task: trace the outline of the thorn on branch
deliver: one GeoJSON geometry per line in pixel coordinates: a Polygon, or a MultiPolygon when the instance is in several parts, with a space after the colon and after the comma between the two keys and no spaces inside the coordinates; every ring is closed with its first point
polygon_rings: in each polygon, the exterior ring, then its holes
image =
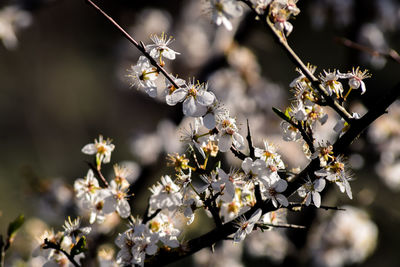
{"type": "Polygon", "coordinates": [[[255,151],[252,140],[251,135],[249,124],[249,120],[247,119],[247,136],[246,138],[248,143],[250,154],[250,156],[253,160],[255,157],[255,151]]]}
{"type": "Polygon", "coordinates": [[[247,159],[246,158],[246,155],[239,151],[235,148],[232,146],[230,149],[231,151],[234,155],[235,156],[240,159],[243,160],[247,159]]]}

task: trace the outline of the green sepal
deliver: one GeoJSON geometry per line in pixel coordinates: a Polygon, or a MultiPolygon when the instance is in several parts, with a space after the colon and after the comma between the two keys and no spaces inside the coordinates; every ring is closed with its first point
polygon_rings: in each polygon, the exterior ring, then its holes
{"type": "Polygon", "coordinates": [[[272,108],[272,109],[274,112],[275,113],[281,118],[286,121],[290,121],[291,120],[288,109],[286,109],[285,113],[284,113],[278,109],[273,107],[272,108]]]}

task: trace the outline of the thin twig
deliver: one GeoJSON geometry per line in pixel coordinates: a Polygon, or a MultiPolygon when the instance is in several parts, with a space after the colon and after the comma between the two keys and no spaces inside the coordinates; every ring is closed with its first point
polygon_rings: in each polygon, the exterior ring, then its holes
{"type": "Polygon", "coordinates": [[[320,83],[320,82],[306,66],[289,45],[287,42],[286,38],[284,38],[278,30],[276,30],[273,24],[270,20],[268,16],[258,13],[253,6],[252,2],[249,0],[237,0],[246,4],[256,16],[260,17],[260,21],[264,23],[273,35],[277,42],[284,50],[288,56],[291,61],[298,67],[311,83],[314,88],[323,96],[328,105],[332,108],[347,122],[351,125],[351,122],[354,120],[351,114],[347,112],[347,110],[336,101],[332,98],[331,98],[326,90],[320,83]]]}
{"type": "Polygon", "coordinates": [[[290,202],[287,208],[288,209],[292,211],[301,211],[302,208],[307,208],[311,207],[314,208],[318,208],[326,210],[330,210],[345,211],[345,209],[333,206],[327,206],[321,205],[320,207],[316,207],[315,204],[311,203],[310,204],[309,206],[305,205],[306,204],[290,202]]]}
{"type": "Polygon", "coordinates": [[[361,51],[370,55],[374,57],[376,57],[380,56],[391,60],[399,64],[400,64],[400,56],[396,50],[392,49],[388,49],[388,52],[379,51],[372,48],[355,42],[343,37],[336,37],[335,40],[339,43],[347,47],[361,51]]]}
{"type": "Polygon", "coordinates": [[[86,162],[90,168],[95,174],[104,184],[107,187],[109,187],[109,184],[99,169],[95,167],[95,165],[90,162],[86,161],[86,162]]]}
{"type": "Polygon", "coordinates": [[[173,78],[163,67],[159,65],[155,59],[151,57],[149,53],[146,50],[144,45],[141,41],[140,44],[131,36],[113,19],[107,14],[91,0],[85,0],[88,4],[92,6],[96,11],[102,15],[114,26],[122,33],[124,37],[134,45],[145,57],[149,59],[150,63],[155,67],[156,67],[158,71],[162,73],[176,89],[180,87],[176,84],[176,83],[173,78]]]}
{"type": "Polygon", "coordinates": [[[146,224],[149,221],[156,217],[159,213],[160,211],[161,213],[161,209],[157,209],[154,213],[149,216],[148,215],[148,209],[146,209],[146,213],[143,219],[142,224],[146,224]]]}
{"type": "Polygon", "coordinates": [[[289,224],[275,224],[263,223],[259,225],[261,226],[261,228],[264,226],[272,227],[277,228],[282,228],[299,229],[305,229],[306,227],[301,225],[289,224]]]}

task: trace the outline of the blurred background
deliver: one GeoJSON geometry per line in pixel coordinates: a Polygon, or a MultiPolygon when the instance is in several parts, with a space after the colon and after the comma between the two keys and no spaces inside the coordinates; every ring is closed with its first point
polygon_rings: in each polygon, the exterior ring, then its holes
{"type": "MultiPolygon", "coordinates": [[[[5,233],[8,223],[22,212],[31,223],[47,224],[58,229],[67,216],[78,214],[73,198],[73,181],[87,174],[88,167],[85,161],[92,159],[81,153],[81,148],[100,134],[112,138],[116,147],[111,162],[126,162],[135,170],[133,215],[142,215],[150,192],[146,189],[157,181],[167,167],[164,160],[167,153],[183,151],[178,134],[187,123],[181,114],[181,106],[171,107],[136,90],[126,76],[131,65],[136,63],[139,53],[114,28],[83,1],[49,0],[4,1],[0,3],[0,85],[0,233],[5,233]],[[6,25],[11,19],[16,34],[17,42],[6,25]]],[[[138,40],[150,44],[150,34],[165,32],[176,39],[170,47],[181,53],[175,62],[167,62],[167,69],[182,78],[195,77],[201,81],[209,81],[210,88],[237,117],[245,133],[245,119],[249,119],[255,143],[260,147],[264,138],[275,143],[289,168],[300,167],[307,163],[299,144],[283,142],[279,126],[280,122],[270,108],[285,109],[289,104],[289,83],[298,76],[293,65],[259,22],[246,12],[240,19],[234,21],[234,30],[230,32],[213,24],[206,1],[176,1],[120,1],[97,1],[99,5],[138,40]]],[[[340,222],[341,218],[328,211],[311,212],[313,220],[289,218],[288,223],[308,224],[310,230],[299,234],[293,230],[283,232],[269,241],[272,245],[254,248],[261,240],[249,241],[237,260],[246,266],[269,266],[294,264],[304,252],[301,262],[322,266],[365,265],[399,266],[400,220],[400,104],[397,103],[349,148],[349,160],[354,176],[352,183],[354,200],[350,201],[335,188],[326,193],[323,204],[337,206],[352,205],[348,209],[357,219],[340,222]],[[333,236],[350,235],[355,228],[364,230],[358,236],[339,241],[342,250],[332,250],[335,245],[317,234],[331,229],[333,236]],[[340,220],[336,225],[348,225],[349,229],[335,229],[327,220],[340,220]]],[[[325,69],[338,69],[344,73],[358,66],[369,69],[373,78],[366,80],[367,92],[361,96],[358,91],[350,94],[351,110],[362,114],[374,107],[374,102],[399,82],[400,64],[385,57],[375,56],[343,45],[340,38],[346,38],[374,50],[383,52],[400,49],[400,4],[393,0],[314,0],[298,2],[301,12],[292,22],[294,29],[288,39],[293,48],[303,60],[317,66],[316,74],[325,69]]],[[[8,264],[29,259],[30,253],[25,241],[32,233],[27,225],[15,248],[9,252],[8,264]]],[[[183,264],[198,266],[222,266],[205,250],[183,264]]],[[[319,140],[336,140],[332,130],[336,116],[328,110],[331,118],[326,127],[319,129],[319,140]]],[[[219,257],[233,255],[229,244],[216,252],[219,257]]],[[[227,158],[229,164],[237,164],[233,158],[227,158]]],[[[104,170],[112,171],[111,165],[104,170]]],[[[200,234],[203,230],[192,230],[200,234]]]]}

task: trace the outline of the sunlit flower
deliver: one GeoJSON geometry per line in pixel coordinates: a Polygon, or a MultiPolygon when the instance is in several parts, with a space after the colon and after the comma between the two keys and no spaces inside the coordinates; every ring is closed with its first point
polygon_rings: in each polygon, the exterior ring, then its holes
{"type": "Polygon", "coordinates": [[[83,147],[82,150],[83,153],[91,155],[96,154],[96,161],[98,169],[101,164],[101,162],[105,163],[109,163],[111,158],[111,154],[115,147],[112,143],[111,145],[111,139],[104,140],[102,135],[99,135],[99,139],[97,140],[95,139],[94,143],[88,144],[83,147]]]}
{"type": "Polygon", "coordinates": [[[154,44],[146,45],[146,49],[150,51],[149,53],[151,57],[156,58],[154,59],[160,58],[160,65],[163,66],[164,64],[162,60],[162,57],[164,57],[171,60],[174,60],[177,54],[181,54],[177,52],[168,47],[168,45],[172,42],[173,38],[171,37],[168,38],[166,34],[163,32],[160,37],[155,34],[150,37],[154,44]]]}
{"type": "Polygon", "coordinates": [[[351,72],[344,74],[340,74],[340,77],[349,79],[349,85],[350,89],[349,90],[344,98],[346,99],[352,89],[357,89],[361,87],[361,94],[364,94],[366,91],[366,87],[364,81],[363,83],[363,79],[370,78],[371,76],[372,75],[368,73],[368,70],[361,71],[359,66],[355,70],[353,67],[352,72],[351,72]]]}
{"type": "Polygon", "coordinates": [[[204,83],[200,84],[199,82],[195,83],[193,79],[189,84],[174,91],[171,95],[167,95],[166,100],[168,105],[175,105],[179,102],[183,102],[183,111],[184,115],[191,117],[199,117],[204,115],[207,111],[207,106],[211,105],[214,101],[215,97],[213,93],[207,91],[208,85],[204,83]]]}
{"type": "Polygon", "coordinates": [[[157,97],[157,87],[154,81],[158,78],[158,72],[157,68],[153,67],[148,59],[144,56],[140,56],[138,61],[136,65],[132,66],[128,73],[127,77],[131,79],[131,85],[136,86],[140,89],[144,90],[150,97],[157,97]]]}
{"type": "Polygon", "coordinates": [[[305,205],[308,206],[311,204],[311,200],[313,201],[314,205],[318,208],[320,207],[321,203],[321,195],[319,194],[324,188],[326,183],[324,179],[320,178],[321,179],[317,179],[313,182],[309,180],[303,185],[298,189],[298,192],[299,196],[305,198],[305,205]]]}
{"type": "Polygon", "coordinates": [[[259,220],[262,214],[262,210],[261,209],[257,209],[247,221],[245,217],[241,217],[239,222],[236,224],[238,229],[236,233],[234,235],[234,242],[236,243],[240,242],[244,240],[247,234],[250,234],[253,230],[254,226],[259,220]]]}

